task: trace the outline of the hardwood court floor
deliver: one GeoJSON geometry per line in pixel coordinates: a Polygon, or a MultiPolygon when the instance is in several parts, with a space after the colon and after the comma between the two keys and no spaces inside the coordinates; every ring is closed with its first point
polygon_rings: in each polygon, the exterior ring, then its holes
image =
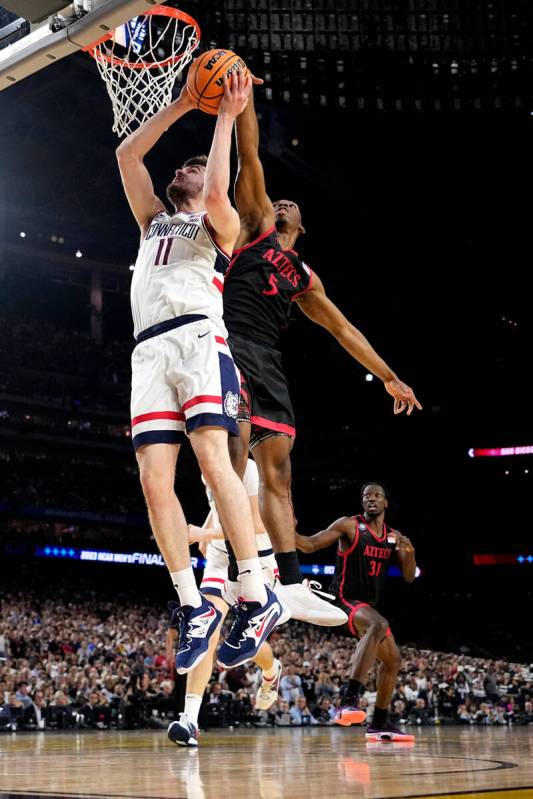
{"type": "Polygon", "coordinates": [[[178,748],[168,742],[165,731],[1,734],[0,739],[0,798],[72,797],[119,797],[123,799],[278,799],[376,799],[435,796],[474,799],[530,799],[533,795],[533,728],[442,728],[420,730],[415,745],[389,744],[367,744],[362,729],[317,728],[266,730],[213,731],[202,736],[199,750],[178,748]]]}

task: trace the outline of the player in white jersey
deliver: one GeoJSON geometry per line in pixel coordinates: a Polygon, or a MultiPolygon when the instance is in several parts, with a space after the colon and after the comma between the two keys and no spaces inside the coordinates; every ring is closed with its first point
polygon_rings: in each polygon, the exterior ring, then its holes
{"type": "MultiPolygon", "coordinates": [[[[202,528],[189,524],[189,543],[199,543],[206,560],[201,587],[202,593],[209,596],[222,615],[219,631],[230,607],[238,604],[238,584],[228,579],[229,558],[212,491],[202,477],[206,490],[210,512],[202,528]]],[[[184,710],[179,719],[168,726],[168,737],[175,743],[182,746],[198,746],[198,718],[203,696],[212,673],[213,660],[219,637],[215,635],[210,640],[208,657],[187,674],[187,690],[184,710]]],[[[260,516],[258,503],[259,477],[255,461],[248,459],[243,480],[249,499],[255,526],[258,552],[267,584],[272,588],[278,576],[278,570],[270,539],[260,516]]],[[[265,641],[253,660],[262,669],[262,681],[257,694],[256,705],[257,710],[267,710],[277,698],[278,687],[282,669],[279,660],[275,659],[270,645],[265,641]]]]}
{"type": "Polygon", "coordinates": [[[252,657],[283,614],[275,594],[264,584],[256,547],[253,521],[245,490],[232,468],[228,452],[228,433],[238,435],[236,422],[239,391],[238,375],[225,340],[221,295],[224,268],[239,232],[239,219],[228,198],[231,140],[234,121],[248,101],[252,80],[237,71],[230,80],[224,76],[224,90],[209,156],[190,159],[177,169],[166,193],[175,210],[170,214],[156,194],[143,159],[167,129],[194,107],[185,87],[178,98],[130,134],[116,150],[125,193],[142,235],[132,283],[131,294],[136,343],[132,358],[132,437],[152,530],[176,588],[181,606],[180,640],[176,656],[177,673],[185,673],[206,656],[210,640],[220,623],[220,612],[198,591],[190,561],[187,525],[174,489],[176,461],[186,432],[201,469],[212,487],[223,524],[238,558],[240,590],[247,604],[229,632],[228,667],[252,657]]]}

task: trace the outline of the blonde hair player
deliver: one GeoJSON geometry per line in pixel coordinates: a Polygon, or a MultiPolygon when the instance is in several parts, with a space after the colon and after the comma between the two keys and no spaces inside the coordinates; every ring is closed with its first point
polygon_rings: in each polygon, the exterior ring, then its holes
{"type": "Polygon", "coordinates": [[[173,209],[170,213],[156,193],[143,159],[167,130],[194,107],[186,90],[126,138],[116,150],[124,190],[142,235],[131,286],[131,301],[136,344],[132,357],[132,385],[131,400],[132,436],[151,527],[180,599],[180,640],[176,655],[176,672],[185,674],[207,655],[210,637],[218,630],[221,612],[198,591],[191,565],[186,521],[174,488],[176,463],[182,441],[188,436],[201,469],[213,491],[221,519],[238,557],[240,591],[246,602],[227,639],[233,640],[243,661],[254,656],[283,613],[274,593],[264,584],[261,564],[258,558],[252,517],[244,486],[231,467],[228,451],[228,434],[238,435],[236,422],[239,391],[238,375],[226,341],[227,334],[222,317],[222,284],[229,257],[239,232],[239,219],[228,198],[231,138],[234,120],[242,111],[250,96],[251,78],[235,72],[230,81],[224,74],[224,89],[209,156],[190,159],[176,169],[166,192],[173,209]]]}
{"type": "MultiPolygon", "coordinates": [[[[210,511],[202,527],[189,524],[189,540],[191,544],[198,543],[206,558],[206,562],[201,587],[202,594],[207,595],[221,613],[222,618],[218,630],[218,635],[211,636],[208,655],[205,660],[188,673],[184,712],[180,716],[179,720],[170,723],[167,736],[177,745],[194,747],[198,746],[198,718],[203,696],[212,673],[213,661],[220,634],[222,623],[230,608],[238,603],[238,584],[229,580],[229,558],[212,491],[206,484],[206,490],[210,511]]],[[[259,513],[258,497],[259,489],[259,477],[256,463],[249,458],[246,466],[243,482],[248,495],[255,527],[258,552],[267,584],[272,588],[277,578],[278,570],[271,543],[259,513]]],[[[275,659],[270,645],[265,641],[253,661],[262,669],[262,681],[257,694],[256,709],[267,710],[277,699],[279,682],[282,669],[280,661],[275,659]]]]}

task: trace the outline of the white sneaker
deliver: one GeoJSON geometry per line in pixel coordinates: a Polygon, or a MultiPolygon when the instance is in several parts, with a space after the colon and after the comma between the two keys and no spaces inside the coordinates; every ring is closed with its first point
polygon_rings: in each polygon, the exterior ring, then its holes
{"type": "Polygon", "coordinates": [[[272,680],[266,680],[264,677],[259,689],[256,698],[256,709],[261,710],[267,710],[276,700],[278,696],[278,688],[282,670],[282,666],[280,660],[274,660],[274,665],[276,669],[276,674],[272,680]]]}
{"type": "Polygon", "coordinates": [[[327,601],[320,598],[317,594],[333,600],[335,597],[320,590],[322,584],[305,579],[302,583],[283,585],[278,581],[274,589],[282,603],[289,608],[292,618],[322,626],[339,626],[348,622],[348,616],[344,611],[327,601]]]}

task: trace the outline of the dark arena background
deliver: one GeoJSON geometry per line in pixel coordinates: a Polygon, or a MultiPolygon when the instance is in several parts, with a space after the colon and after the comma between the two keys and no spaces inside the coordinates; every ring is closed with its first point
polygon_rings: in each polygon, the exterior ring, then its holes
{"type": "MultiPolygon", "coordinates": [[[[183,2],[178,6],[199,21],[202,51],[221,46],[234,49],[264,82],[255,92],[268,193],[298,202],[306,230],[297,249],[321,278],[330,297],[417,394],[424,411],[394,417],[391,397],[329,334],[295,310],[281,345],[299,429],[293,452],[293,501],[300,534],[314,534],[341,516],[361,513],[361,486],[369,480],[384,481],[391,497],[386,520],[413,540],[420,574],[411,585],[391,572],[380,608],[401,647],[403,662],[390,711],[403,730],[416,733],[416,746],[367,743],[363,729],[338,727],[321,705],[324,694],[333,709],[348,675],[352,641],[337,631],[291,622],[275,631],[272,644],[286,671],[298,675],[313,718],[302,730],[281,704],[296,698],[288,691],[264,714],[255,712],[256,667],[214,673],[200,713],[200,749],[177,749],[165,737],[183,687],[165,658],[168,601],[176,598],[148,523],[131,442],[129,399],[133,334],[128,290],[139,241],[117,170],[111,105],[93,60],[80,51],[14,83],[0,97],[0,796],[215,798],[225,791],[271,799],[335,794],[339,797],[533,796],[533,735],[532,537],[533,437],[530,388],[532,324],[530,289],[533,80],[533,11],[525,0],[240,0],[183,2]],[[27,711],[43,691],[42,725],[27,711]]],[[[159,197],[182,160],[209,149],[216,118],[194,111],[167,132],[146,159],[159,197]]],[[[208,510],[196,460],[185,445],[178,466],[176,488],[188,521],[201,526],[208,510]]],[[[31,30],[26,14],[13,4],[0,12],[0,53],[31,30]]],[[[329,588],[335,548],[300,557],[306,575],[329,588]]],[[[373,707],[376,673],[371,670],[363,700],[373,707]]]]}

